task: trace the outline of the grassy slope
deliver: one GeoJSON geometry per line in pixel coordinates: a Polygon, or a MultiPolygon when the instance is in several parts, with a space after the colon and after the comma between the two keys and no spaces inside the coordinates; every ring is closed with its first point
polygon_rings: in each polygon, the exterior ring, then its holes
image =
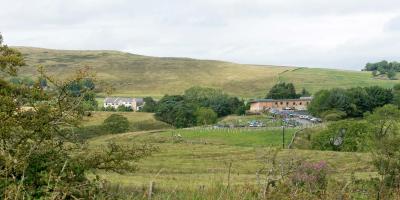
{"type": "Polygon", "coordinates": [[[338,87],[364,86],[377,84],[389,87],[400,81],[379,80],[371,78],[370,72],[341,71],[337,70],[268,66],[245,65],[226,62],[180,58],[163,58],[143,56],[115,51],[73,51],[41,49],[39,48],[17,47],[25,56],[28,64],[22,71],[23,75],[35,74],[35,66],[44,65],[50,73],[62,77],[70,75],[74,69],[84,66],[91,66],[97,74],[99,85],[112,84],[117,90],[115,95],[148,96],[160,97],[165,94],[177,94],[194,85],[221,88],[231,94],[247,98],[263,97],[268,89],[279,80],[294,82],[297,88],[305,87],[313,92],[323,88],[338,87]]]}
{"type": "MultiPolygon", "coordinates": [[[[173,189],[186,187],[191,188],[197,188],[201,185],[209,186],[214,184],[227,182],[229,163],[232,162],[232,168],[231,183],[236,184],[255,184],[257,180],[256,172],[263,167],[265,162],[264,156],[271,152],[267,146],[280,144],[280,132],[272,129],[263,129],[263,130],[236,132],[224,132],[220,130],[213,131],[185,130],[175,130],[163,132],[144,132],[102,136],[90,140],[91,147],[95,148],[111,140],[123,144],[131,144],[134,142],[141,142],[145,141],[157,145],[161,150],[152,156],[140,162],[140,169],[136,174],[130,175],[121,175],[113,173],[104,172],[100,175],[115,183],[121,184],[125,186],[145,186],[151,181],[156,181],[157,187],[173,189]],[[184,142],[177,143],[173,143],[172,135],[180,133],[184,142]]],[[[333,177],[340,178],[349,178],[350,173],[354,171],[357,177],[367,177],[374,174],[373,169],[368,163],[371,157],[363,153],[327,152],[304,150],[283,150],[278,155],[278,160],[287,159],[294,159],[314,161],[326,160],[330,166],[333,177]]],[[[294,130],[287,132],[291,134],[294,130]]]]}

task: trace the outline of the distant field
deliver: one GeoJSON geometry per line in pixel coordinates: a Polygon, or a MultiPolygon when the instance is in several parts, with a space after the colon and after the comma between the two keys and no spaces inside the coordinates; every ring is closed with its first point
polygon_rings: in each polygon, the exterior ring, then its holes
{"type": "MultiPolygon", "coordinates": [[[[157,188],[172,189],[190,188],[195,189],[202,185],[209,186],[220,183],[227,183],[228,172],[230,163],[232,163],[231,172],[231,183],[235,185],[256,184],[257,180],[256,172],[264,166],[268,166],[265,159],[272,153],[271,146],[281,146],[281,131],[271,129],[234,131],[214,130],[200,130],[192,129],[188,130],[173,130],[161,132],[141,132],[102,136],[89,140],[90,147],[95,148],[109,141],[114,141],[120,144],[131,144],[135,142],[143,143],[145,141],[159,147],[160,151],[140,162],[138,173],[121,175],[107,172],[100,172],[100,175],[114,183],[129,187],[146,187],[150,181],[155,181],[157,188]],[[182,137],[181,141],[175,140],[178,134],[182,137]]],[[[348,179],[351,172],[355,172],[356,177],[367,178],[375,174],[373,169],[369,163],[370,159],[369,155],[364,153],[353,153],[322,151],[298,150],[282,150],[278,155],[278,160],[282,161],[291,159],[315,161],[327,161],[333,178],[348,179]]],[[[287,131],[288,135],[292,134],[294,130],[287,131]]]]}
{"type": "Polygon", "coordinates": [[[166,94],[179,94],[189,87],[198,86],[220,88],[228,93],[245,98],[255,98],[264,97],[270,88],[279,81],[293,82],[299,91],[304,87],[310,91],[315,92],[324,88],[378,85],[389,87],[400,81],[374,79],[369,72],[348,71],[325,69],[303,68],[275,66],[245,65],[219,61],[190,59],[186,58],[164,58],[144,56],[115,51],[76,51],[58,50],[24,47],[16,47],[25,55],[28,66],[21,70],[22,75],[29,76],[36,74],[35,66],[43,65],[48,72],[61,78],[72,74],[75,69],[84,66],[90,66],[97,75],[98,86],[112,85],[116,90],[114,95],[131,96],[147,96],[160,97],[166,94]]]}
{"type": "Polygon", "coordinates": [[[98,111],[100,112],[92,112],[92,116],[88,117],[85,117],[82,122],[82,124],[86,126],[101,125],[106,118],[112,114],[119,114],[125,116],[128,120],[128,121],[132,123],[145,121],[149,120],[153,120],[156,121],[154,118],[153,113],[135,112],[102,112],[98,111]]]}

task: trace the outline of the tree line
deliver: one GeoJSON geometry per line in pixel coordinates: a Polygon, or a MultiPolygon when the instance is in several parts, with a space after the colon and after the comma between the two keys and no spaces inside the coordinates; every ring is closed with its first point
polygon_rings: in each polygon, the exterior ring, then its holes
{"type": "Polygon", "coordinates": [[[363,70],[367,71],[371,71],[373,76],[384,75],[385,75],[390,79],[396,79],[396,73],[400,71],[400,63],[395,61],[391,62],[389,62],[385,60],[382,61],[374,63],[367,63],[364,69],[363,70]]]}
{"type": "Polygon", "coordinates": [[[337,88],[326,90],[319,90],[313,97],[313,99],[308,107],[308,111],[315,116],[326,118],[328,120],[335,120],[348,117],[362,117],[365,112],[370,112],[374,109],[391,103],[400,106],[400,85],[396,85],[392,88],[384,88],[379,86],[359,87],[344,89],[337,88]]]}
{"type": "Polygon", "coordinates": [[[153,98],[148,97],[144,99],[145,103],[143,110],[145,112],[154,112],[156,119],[167,123],[179,128],[201,125],[212,124],[216,122],[218,118],[232,114],[237,114],[239,115],[244,114],[247,108],[244,101],[226,94],[222,90],[218,89],[198,87],[193,87],[185,91],[183,95],[166,95],[157,102],[152,99],[153,98]]]}

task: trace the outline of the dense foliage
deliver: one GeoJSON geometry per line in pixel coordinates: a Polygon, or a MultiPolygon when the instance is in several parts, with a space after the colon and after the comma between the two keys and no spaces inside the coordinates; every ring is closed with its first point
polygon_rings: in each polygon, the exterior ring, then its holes
{"type": "Polygon", "coordinates": [[[294,86],[292,83],[288,83],[282,82],[273,86],[268,93],[266,97],[266,98],[271,99],[294,99],[299,97],[296,93],[296,91],[294,86]]]}
{"type": "Polygon", "coordinates": [[[338,89],[338,88],[327,90],[322,90],[317,92],[314,96],[312,101],[308,107],[309,112],[316,116],[324,117],[328,116],[332,118],[336,117],[339,119],[345,117],[359,117],[363,116],[363,113],[372,111],[375,108],[391,103],[393,100],[393,94],[391,89],[388,89],[377,86],[373,86],[362,88],[361,87],[346,89],[338,89]]]}
{"type": "Polygon", "coordinates": [[[366,71],[372,71],[372,73],[374,76],[381,75],[387,75],[387,77],[391,79],[395,79],[396,73],[400,71],[400,63],[396,62],[389,62],[385,60],[383,60],[383,61],[375,63],[367,63],[364,69],[366,71]]]}
{"type": "Polygon", "coordinates": [[[185,91],[184,95],[177,95],[171,96],[167,95],[160,99],[156,107],[155,115],[158,120],[163,121],[176,127],[180,128],[193,126],[197,124],[205,124],[214,123],[214,112],[218,118],[231,114],[244,114],[246,107],[244,102],[235,97],[232,97],[224,93],[220,90],[209,88],[194,87],[185,91]],[[204,121],[204,118],[205,114],[213,118],[204,121]]]}
{"type": "Polygon", "coordinates": [[[368,134],[367,136],[368,128],[368,124],[363,121],[349,120],[343,120],[329,124],[327,128],[324,129],[312,138],[312,148],[315,149],[324,150],[345,151],[349,151],[354,152],[359,151],[363,151],[367,150],[367,142],[368,134]]]}
{"type": "Polygon", "coordinates": [[[142,100],[144,101],[144,105],[142,110],[140,111],[145,112],[155,112],[157,107],[157,102],[151,97],[146,97],[142,100]]]}
{"type": "Polygon", "coordinates": [[[17,75],[18,68],[24,65],[24,61],[20,53],[2,44],[2,39],[0,35],[0,75],[6,79],[0,78],[0,199],[96,199],[107,195],[100,185],[104,184],[97,178],[93,180],[87,178],[87,173],[95,173],[94,169],[108,170],[120,173],[127,172],[133,172],[136,168],[135,162],[149,154],[155,149],[146,145],[120,146],[112,143],[96,150],[88,150],[83,143],[76,140],[74,129],[81,121],[84,110],[82,102],[85,91],[78,95],[70,89],[73,84],[92,77],[84,70],[79,71],[75,76],[63,81],[53,79],[40,70],[40,74],[53,89],[49,91],[45,91],[38,80],[33,86],[16,85],[6,81],[12,76],[17,75]]]}
{"type": "Polygon", "coordinates": [[[301,97],[307,97],[311,96],[310,92],[308,92],[304,87],[301,92],[302,93],[297,94],[295,88],[293,84],[291,83],[280,82],[272,87],[266,96],[267,99],[295,99],[301,97]]]}
{"type": "Polygon", "coordinates": [[[113,114],[104,120],[103,125],[103,129],[104,129],[111,133],[121,133],[125,132],[129,130],[129,122],[127,118],[121,115],[115,114],[113,114]]]}

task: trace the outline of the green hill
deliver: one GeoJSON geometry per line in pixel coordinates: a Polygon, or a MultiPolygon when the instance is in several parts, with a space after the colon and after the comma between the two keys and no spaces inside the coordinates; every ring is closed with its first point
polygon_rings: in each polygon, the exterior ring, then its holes
{"type": "Polygon", "coordinates": [[[56,50],[26,47],[15,47],[24,54],[28,66],[21,69],[22,76],[31,76],[36,74],[36,66],[41,65],[50,73],[62,78],[72,74],[73,70],[85,66],[89,66],[96,72],[99,86],[110,84],[116,89],[115,95],[144,96],[150,96],[159,97],[165,94],[178,94],[192,86],[203,86],[220,88],[231,94],[247,98],[263,97],[274,84],[279,81],[293,82],[298,90],[304,87],[312,92],[325,88],[378,85],[389,87],[400,81],[374,79],[369,72],[345,71],[326,69],[305,68],[274,66],[246,65],[220,61],[183,58],[151,57],[138,55],[116,51],[89,51],[67,50],[56,50]]]}

